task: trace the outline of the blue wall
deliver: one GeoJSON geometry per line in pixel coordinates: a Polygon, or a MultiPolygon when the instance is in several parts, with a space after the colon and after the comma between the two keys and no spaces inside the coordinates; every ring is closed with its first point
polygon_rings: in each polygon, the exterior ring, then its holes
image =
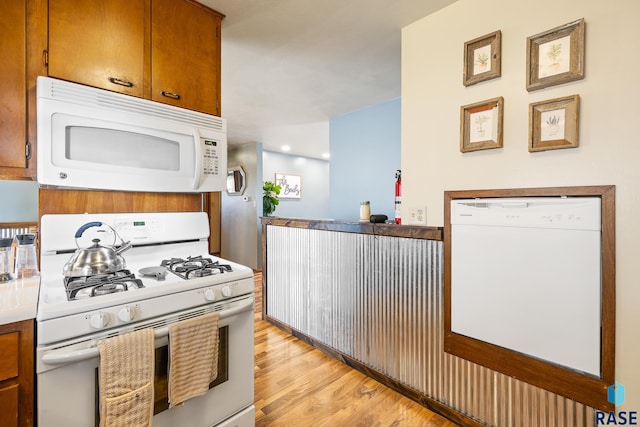
{"type": "Polygon", "coordinates": [[[34,181],[8,181],[0,180],[0,198],[3,202],[0,202],[0,222],[38,222],[38,183],[34,181]]]}
{"type": "Polygon", "coordinates": [[[372,214],[384,214],[393,219],[394,211],[395,171],[401,167],[401,99],[397,98],[392,100],[330,119],[330,197],[329,216],[337,220],[358,221],[360,201],[370,200],[372,214]]]}
{"type": "MultiPolygon", "coordinates": [[[[263,151],[262,159],[263,181],[275,182],[275,173],[297,175],[301,177],[301,199],[281,198],[273,216],[293,218],[328,219],[329,193],[329,161],[267,151],[263,151]]],[[[263,215],[260,210],[259,215],[263,215]]]]}

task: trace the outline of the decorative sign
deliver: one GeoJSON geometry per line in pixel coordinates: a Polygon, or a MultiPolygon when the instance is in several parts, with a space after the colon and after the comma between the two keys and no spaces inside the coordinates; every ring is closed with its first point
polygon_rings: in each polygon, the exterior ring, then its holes
{"type": "Polygon", "coordinates": [[[301,177],[298,175],[292,175],[275,173],[275,184],[282,187],[278,198],[288,198],[297,199],[301,198],[301,177]]]}

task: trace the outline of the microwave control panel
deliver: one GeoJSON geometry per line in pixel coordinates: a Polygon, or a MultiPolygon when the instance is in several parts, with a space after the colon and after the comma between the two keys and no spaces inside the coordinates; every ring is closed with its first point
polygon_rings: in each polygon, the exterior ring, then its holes
{"type": "Polygon", "coordinates": [[[203,148],[202,152],[203,158],[202,166],[204,175],[214,175],[216,176],[220,174],[220,163],[219,146],[219,142],[213,139],[206,139],[202,139],[203,148]]]}

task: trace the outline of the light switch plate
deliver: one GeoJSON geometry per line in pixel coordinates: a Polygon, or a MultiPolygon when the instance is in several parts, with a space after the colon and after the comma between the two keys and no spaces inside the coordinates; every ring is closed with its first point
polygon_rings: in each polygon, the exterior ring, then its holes
{"type": "Polygon", "coordinates": [[[426,225],[427,221],[426,220],[426,207],[414,207],[410,208],[410,214],[409,223],[415,225],[426,225]]]}

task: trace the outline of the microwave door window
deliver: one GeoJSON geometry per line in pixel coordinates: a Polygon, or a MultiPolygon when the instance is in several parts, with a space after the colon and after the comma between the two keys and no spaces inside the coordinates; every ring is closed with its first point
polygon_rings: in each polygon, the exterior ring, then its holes
{"type": "Polygon", "coordinates": [[[175,140],[134,132],[86,126],[66,126],[65,156],[67,160],[93,163],[116,167],[128,167],[138,169],[151,169],[167,171],[179,171],[181,158],[180,154],[180,142],[189,141],[190,135],[171,134],[175,140]]]}

